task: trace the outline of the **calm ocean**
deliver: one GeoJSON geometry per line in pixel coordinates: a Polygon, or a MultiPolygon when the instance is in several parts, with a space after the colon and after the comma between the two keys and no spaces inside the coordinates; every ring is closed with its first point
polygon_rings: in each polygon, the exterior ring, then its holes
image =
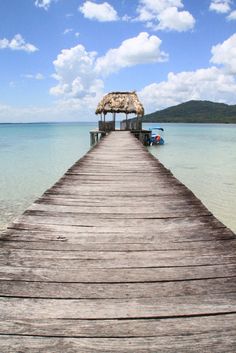
{"type": "MultiPolygon", "coordinates": [[[[34,124],[0,124],[0,229],[4,229],[8,223],[17,217],[29,205],[47,189],[56,182],[71,165],[89,150],[89,131],[98,125],[94,123],[34,124]]],[[[216,217],[233,230],[236,231],[236,125],[200,124],[162,124],[165,130],[164,138],[167,143],[163,146],[153,146],[148,149],[180,180],[190,188],[195,194],[211,211],[216,217]]],[[[145,124],[146,129],[157,124],[145,124]]]]}

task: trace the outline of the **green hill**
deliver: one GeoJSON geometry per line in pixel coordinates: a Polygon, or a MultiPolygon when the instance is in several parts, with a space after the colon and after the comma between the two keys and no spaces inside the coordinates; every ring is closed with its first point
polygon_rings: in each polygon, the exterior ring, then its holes
{"type": "Polygon", "coordinates": [[[222,103],[216,103],[208,101],[202,101],[193,100],[162,110],[143,116],[143,122],[172,122],[179,123],[177,122],[190,123],[236,123],[236,105],[229,105],[222,103]]]}

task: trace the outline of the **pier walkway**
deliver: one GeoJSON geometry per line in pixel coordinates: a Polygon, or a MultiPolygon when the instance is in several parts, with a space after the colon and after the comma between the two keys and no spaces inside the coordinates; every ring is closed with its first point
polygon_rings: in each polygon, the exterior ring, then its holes
{"type": "Polygon", "coordinates": [[[92,353],[96,352],[125,353],[236,353],[236,236],[213,216],[200,201],[142,146],[128,131],[111,133],[80,160],[72,166],[64,176],[26,211],[1,237],[0,281],[0,353],[92,353]]]}

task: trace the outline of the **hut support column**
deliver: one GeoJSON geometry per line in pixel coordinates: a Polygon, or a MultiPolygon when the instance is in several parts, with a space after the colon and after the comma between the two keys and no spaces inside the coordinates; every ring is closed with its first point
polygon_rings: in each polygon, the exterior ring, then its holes
{"type": "Polygon", "coordinates": [[[113,112],[113,127],[115,131],[115,126],[116,114],[117,113],[113,112]]]}

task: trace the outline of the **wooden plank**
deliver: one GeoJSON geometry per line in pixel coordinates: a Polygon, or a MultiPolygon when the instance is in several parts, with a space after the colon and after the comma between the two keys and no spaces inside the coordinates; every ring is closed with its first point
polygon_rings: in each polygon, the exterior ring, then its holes
{"type": "MultiPolygon", "coordinates": [[[[175,220],[174,210],[172,214],[168,213],[165,219],[164,212],[160,218],[153,218],[150,214],[146,219],[144,215],[130,216],[122,217],[122,215],[111,214],[107,215],[100,214],[99,216],[93,218],[93,214],[74,215],[69,213],[63,215],[59,213],[47,212],[38,212],[33,215],[29,211],[13,223],[13,227],[19,224],[30,224],[39,226],[50,225],[70,226],[74,227],[76,226],[91,227],[108,227],[109,231],[116,228],[122,228],[126,229],[131,230],[131,227],[136,227],[143,232],[145,228],[146,232],[156,232],[159,225],[168,224],[168,222],[162,222],[162,219],[166,220],[172,218],[175,220]]],[[[191,218],[194,223],[194,217],[197,217],[197,215],[189,218],[189,214],[180,218],[182,222],[182,227],[189,222],[191,218]]],[[[209,215],[204,213],[206,212],[199,211],[199,216],[209,215]]],[[[170,219],[169,225],[174,226],[170,219]]]]}
{"type": "Polygon", "coordinates": [[[236,284],[235,277],[230,277],[228,278],[221,278],[197,280],[162,282],[141,282],[131,283],[90,283],[59,283],[37,282],[16,281],[12,283],[11,281],[4,281],[0,280],[0,296],[12,297],[51,298],[63,299],[67,298],[76,299],[120,299],[151,298],[153,292],[159,297],[167,297],[193,295],[219,294],[236,293],[236,284]]]}
{"type": "Polygon", "coordinates": [[[193,338],[193,343],[201,339],[201,335],[207,335],[211,332],[227,340],[228,335],[236,337],[236,328],[235,326],[236,314],[223,315],[191,317],[165,319],[159,319],[105,320],[76,320],[64,319],[62,324],[62,320],[58,319],[44,320],[23,319],[19,318],[15,320],[7,321],[0,321],[0,344],[1,342],[1,334],[7,334],[11,332],[15,335],[34,335],[48,337],[46,336],[75,337],[97,337],[110,338],[115,337],[119,338],[132,337],[164,337],[168,340],[172,336],[176,337],[180,336],[193,338]]]}
{"type": "Polygon", "coordinates": [[[102,268],[92,268],[88,269],[82,266],[79,270],[73,268],[67,269],[58,267],[52,268],[46,267],[48,268],[33,267],[33,268],[21,266],[19,267],[15,267],[10,264],[7,266],[0,266],[0,280],[27,281],[69,282],[98,283],[142,282],[187,280],[196,279],[204,279],[228,277],[235,277],[236,268],[236,264],[226,264],[202,266],[182,267],[175,268],[177,267],[135,268],[130,268],[118,269],[110,268],[106,269],[102,268]]]}
{"type": "Polygon", "coordinates": [[[62,220],[60,224],[56,224],[55,218],[52,218],[52,225],[48,222],[42,223],[37,222],[38,218],[34,218],[32,223],[29,222],[29,216],[23,221],[22,217],[9,226],[9,229],[16,230],[36,231],[40,232],[45,231],[65,233],[85,234],[89,233],[94,235],[102,233],[117,234],[128,234],[132,236],[132,233],[138,240],[141,236],[144,240],[149,240],[157,234],[162,235],[163,238],[169,237],[176,240],[183,238],[185,241],[192,240],[229,239],[235,238],[234,234],[230,231],[226,232],[224,225],[211,216],[205,216],[201,217],[168,218],[147,220],[143,219],[141,224],[140,219],[116,220],[116,227],[112,226],[113,220],[104,220],[95,224],[91,222],[86,224],[79,224],[78,221],[72,224],[62,224],[62,220]],[[145,228],[145,232],[142,226],[142,224],[145,228]]]}
{"type": "MultiPolygon", "coordinates": [[[[79,205],[94,207],[98,206],[107,207],[132,207],[135,205],[139,207],[139,205],[144,207],[145,206],[149,207],[156,203],[159,203],[159,199],[158,196],[154,196],[149,197],[147,196],[144,198],[138,195],[134,195],[131,197],[122,197],[118,196],[113,198],[110,196],[104,194],[98,197],[91,194],[91,198],[84,197],[83,195],[66,195],[68,196],[61,195],[51,194],[47,194],[42,196],[42,197],[35,201],[35,204],[45,204],[66,205],[70,206],[79,205]]],[[[199,200],[196,200],[194,196],[189,193],[184,192],[184,193],[176,195],[175,200],[169,195],[163,196],[162,203],[164,204],[169,203],[172,205],[178,202],[187,202],[193,204],[199,204],[199,200]]]]}
{"type": "Polygon", "coordinates": [[[23,312],[24,319],[61,319],[65,318],[72,319],[107,319],[156,318],[203,315],[221,314],[230,313],[236,313],[236,298],[235,293],[213,294],[212,295],[184,296],[167,298],[161,297],[120,299],[73,299],[69,300],[63,299],[50,299],[16,298],[0,297],[0,304],[1,320],[17,320],[23,312]]]}
{"type": "Polygon", "coordinates": [[[120,236],[120,234],[109,235],[105,234],[98,237],[88,234],[77,236],[76,234],[72,233],[66,236],[61,236],[60,233],[43,233],[37,232],[29,234],[22,231],[15,231],[17,232],[22,232],[21,237],[22,241],[18,239],[11,239],[11,237],[0,242],[0,248],[9,249],[47,250],[58,251],[113,251],[117,252],[132,251],[136,251],[185,250],[199,250],[202,252],[206,248],[211,251],[215,249],[219,250],[226,249],[224,250],[230,249],[236,245],[236,239],[225,241],[214,239],[206,241],[175,241],[171,242],[171,240],[167,241],[160,239],[158,236],[154,237],[148,241],[148,239],[136,239],[135,236],[120,236]]]}
{"type": "Polygon", "coordinates": [[[110,339],[102,338],[46,338],[31,336],[33,337],[11,336],[0,336],[0,343],[1,353],[14,353],[18,352],[31,353],[45,353],[52,352],[63,353],[67,352],[74,353],[92,353],[96,352],[117,353],[129,353],[133,352],[138,353],[155,353],[159,352],[164,353],[174,353],[178,352],[185,353],[208,352],[226,353],[235,353],[235,346],[236,344],[235,331],[228,331],[218,332],[212,332],[202,335],[195,334],[192,336],[185,336],[187,335],[165,337],[109,338],[110,339]]]}
{"type": "MultiPolygon", "coordinates": [[[[128,204],[129,198],[126,203],[124,200],[118,203],[116,198],[115,200],[107,199],[107,203],[104,199],[100,200],[95,197],[90,199],[86,201],[62,200],[47,200],[43,202],[43,200],[39,203],[33,203],[27,210],[44,211],[69,212],[73,211],[83,213],[91,213],[91,209],[95,213],[112,213],[114,212],[123,214],[127,213],[132,215],[138,213],[151,213],[156,211],[153,208],[153,202],[158,201],[152,198],[149,202],[141,202],[141,200],[132,200],[128,204]],[[136,203],[139,207],[133,207],[136,203]],[[94,203],[97,199],[97,201],[94,205],[94,203]]],[[[185,200],[182,196],[181,198],[173,200],[166,198],[158,207],[157,214],[162,210],[188,207],[191,208],[205,208],[201,202],[192,197],[192,199],[186,197],[185,200]]]]}
{"type": "Polygon", "coordinates": [[[236,317],[234,313],[229,315],[220,315],[193,317],[166,319],[153,319],[145,320],[141,319],[125,320],[71,320],[67,319],[63,320],[63,326],[60,319],[52,319],[49,324],[48,320],[43,320],[21,319],[9,321],[0,321],[0,343],[1,341],[1,334],[7,335],[10,331],[16,335],[56,336],[67,337],[111,337],[123,338],[128,337],[164,337],[169,338],[172,336],[195,336],[195,338],[208,334],[211,332],[220,335],[226,339],[230,336],[236,335],[235,322],[236,317]]]}
{"type": "Polygon", "coordinates": [[[123,268],[144,267],[195,266],[201,266],[221,264],[231,264],[236,263],[236,255],[235,250],[231,248],[227,251],[214,251],[210,252],[204,249],[201,253],[194,250],[190,251],[185,250],[153,251],[145,252],[135,251],[117,252],[87,251],[64,251],[36,250],[14,249],[10,251],[7,249],[0,249],[0,265],[5,266],[10,263],[13,266],[36,267],[49,267],[56,268],[60,266],[63,268],[78,268],[82,267],[91,268],[123,268]]]}
{"type": "Polygon", "coordinates": [[[161,209],[156,212],[150,213],[151,212],[143,213],[141,209],[139,213],[121,213],[118,211],[117,213],[115,209],[110,209],[110,212],[104,213],[106,212],[94,212],[90,208],[90,212],[80,212],[81,208],[76,211],[75,207],[69,208],[66,206],[52,206],[46,205],[49,207],[45,207],[45,210],[29,210],[25,212],[23,216],[40,217],[46,218],[55,217],[61,218],[61,212],[66,217],[78,217],[82,220],[87,221],[88,218],[93,220],[97,219],[98,220],[106,218],[107,219],[143,219],[147,220],[149,219],[168,218],[203,216],[211,215],[211,213],[203,208],[191,206],[185,207],[178,207],[177,209],[169,207],[165,209],[161,209]]]}
{"type": "Polygon", "coordinates": [[[159,205],[157,211],[153,210],[153,204],[149,206],[140,206],[136,208],[129,206],[111,206],[103,207],[105,206],[87,206],[81,205],[49,204],[32,204],[28,210],[25,214],[36,215],[41,212],[47,212],[48,214],[55,213],[72,214],[72,213],[76,215],[79,214],[83,216],[87,214],[97,217],[104,214],[108,217],[111,215],[113,217],[120,215],[122,218],[139,216],[147,219],[151,217],[154,218],[161,218],[163,214],[171,213],[170,215],[174,213],[176,217],[185,216],[192,216],[200,214],[210,214],[203,205],[199,202],[192,203],[190,202],[171,202],[159,205]]]}

